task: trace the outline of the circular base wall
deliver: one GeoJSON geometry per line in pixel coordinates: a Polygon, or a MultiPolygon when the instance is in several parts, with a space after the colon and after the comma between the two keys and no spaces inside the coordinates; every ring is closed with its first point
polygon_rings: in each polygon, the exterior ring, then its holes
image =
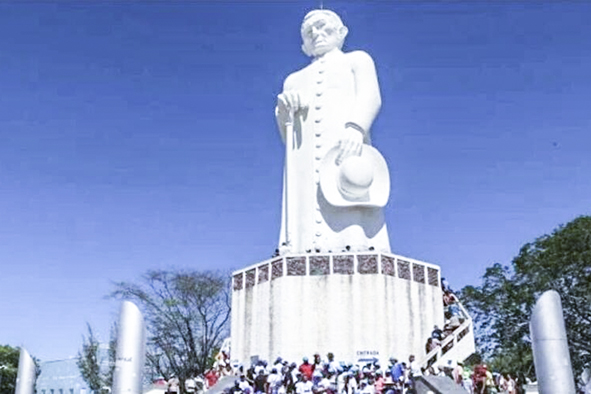
{"type": "Polygon", "coordinates": [[[335,360],[353,362],[365,359],[378,358],[384,365],[390,356],[406,360],[411,353],[421,359],[425,353],[425,343],[435,325],[443,326],[443,309],[439,266],[391,254],[365,254],[287,255],[263,262],[233,273],[233,284],[231,335],[232,342],[231,357],[233,361],[249,366],[254,357],[272,362],[278,357],[299,363],[304,356],[311,357],[315,352],[324,356],[329,352],[335,353],[335,360]]]}

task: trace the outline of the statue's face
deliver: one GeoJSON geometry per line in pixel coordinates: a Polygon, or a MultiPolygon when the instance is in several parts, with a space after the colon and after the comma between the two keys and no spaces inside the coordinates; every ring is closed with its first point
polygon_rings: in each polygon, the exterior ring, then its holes
{"type": "Polygon", "coordinates": [[[305,23],[302,29],[302,33],[303,45],[309,55],[316,57],[321,56],[342,45],[346,31],[346,27],[337,24],[327,16],[320,13],[309,18],[305,23]]]}

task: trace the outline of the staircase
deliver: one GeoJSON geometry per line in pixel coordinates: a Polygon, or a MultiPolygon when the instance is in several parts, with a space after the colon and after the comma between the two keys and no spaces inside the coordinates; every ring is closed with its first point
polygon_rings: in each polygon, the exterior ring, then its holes
{"type": "Polygon", "coordinates": [[[459,308],[464,321],[454,331],[444,338],[440,345],[427,354],[420,363],[421,367],[425,368],[435,364],[442,365],[454,365],[458,361],[462,361],[475,352],[475,345],[473,329],[473,323],[468,313],[455,295],[453,295],[456,304],[459,308]]]}
{"type": "Polygon", "coordinates": [[[416,379],[415,386],[415,390],[417,394],[468,394],[461,386],[456,384],[453,380],[446,376],[421,376],[416,379]]]}

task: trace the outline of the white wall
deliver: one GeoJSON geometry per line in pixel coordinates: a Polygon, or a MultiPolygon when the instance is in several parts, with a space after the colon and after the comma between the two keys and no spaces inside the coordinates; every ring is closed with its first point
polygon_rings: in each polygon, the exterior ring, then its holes
{"type": "MultiPolygon", "coordinates": [[[[271,362],[278,356],[291,361],[300,361],[303,356],[311,357],[316,351],[324,357],[329,352],[334,352],[336,360],[353,362],[360,358],[378,357],[384,364],[391,355],[406,360],[410,354],[415,354],[419,360],[425,353],[425,343],[435,325],[443,326],[443,309],[439,270],[438,266],[399,256],[380,254],[374,254],[378,267],[378,273],[360,274],[358,258],[354,258],[354,275],[333,273],[333,255],[330,255],[330,274],[311,276],[308,260],[306,266],[306,276],[286,276],[287,268],[286,258],[267,261],[234,273],[235,288],[232,303],[232,341],[231,358],[246,365],[250,363],[250,357],[256,355],[271,362]],[[271,261],[276,261],[283,267],[283,276],[245,287],[247,273],[255,267],[264,267],[271,261]],[[401,278],[397,268],[394,276],[387,274],[383,267],[384,255],[396,262],[396,268],[402,260],[410,263],[410,279],[401,278]],[[420,283],[421,275],[413,275],[413,263],[419,270],[424,269],[424,283],[420,283]],[[431,269],[430,281],[427,268],[431,269]]],[[[257,283],[260,275],[257,268],[255,278],[257,283]]]]}

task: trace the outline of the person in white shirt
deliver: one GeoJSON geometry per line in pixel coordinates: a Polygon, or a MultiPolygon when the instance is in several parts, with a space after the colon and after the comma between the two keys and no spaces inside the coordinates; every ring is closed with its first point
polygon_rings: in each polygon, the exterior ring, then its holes
{"type": "Polygon", "coordinates": [[[410,354],[409,361],[410,376],[414,378],[422,375],[422,372],[419,363],[415,360],[415,356],[410,354]]]}
{"type": "Polygon", "coordinates": [[[269,393],[272,394],[278,394],[279,389],[281,385],[282,379],[281,375],[278,373],[277,368],[273,367],[271,371],[271,374],[268,375],[267,381],[269,388],[269,393]]]}
{"type": "Polygon", "coordinates": [[[278,373],[280,373],[283,367],[284,366],[283,361],[281,357],[278,357],[272,367],[272,368],[276,368],[278,373]]]}
{"type": "Polygon", "coordinates": [[[296,394],[312,394],[312,390],[313,386],[312,382],[309,381],[305,375],[299,375],[301,376],[301,380],[300,381],[296,383],[296,394]]]}
{"type": "Polygon", "coordinates": [[[254,376],[258,376],[261,372],[262,371],[264,375],[265,374],[267,373],[266,370],[264,363],[264,362],[259,361],[255,367],[254,368],[254,376]]]}
{"type": "Polygon", "coordinates": [[[375,389],[373,385],[372,384],[368,384],[364,379],[362,382],[360,382],[359,390],[356,392],[359,394],[375,394],[375,389]]]}
{"type": "Polygon", "coordinates": [[[249,383],[246,379],[246,376],[241,374],[239,382],[239,387],[243,392],[247,390],[248,389],[252,391],[252,389],[249,383]]]}
{"type": "Polygon", "coordinates": [[[195,393],[197,384],[196,385],[196,380],[193,378],[187,378],[189,379],[185,380],[185,392],[188,393],[195,393]]]}

